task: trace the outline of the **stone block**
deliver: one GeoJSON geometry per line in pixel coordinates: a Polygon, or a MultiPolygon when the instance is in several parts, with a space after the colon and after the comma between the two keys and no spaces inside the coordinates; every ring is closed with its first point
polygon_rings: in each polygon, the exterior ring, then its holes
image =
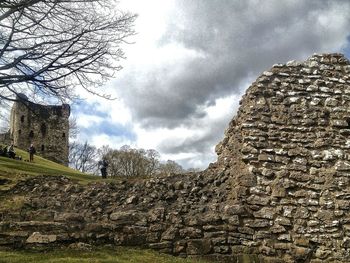
{"type": "Polygon", "coordinates": [[[40,232],[33,232],[28,238],[26,241],[26,243],[31,244],[47,244],[55,242],[57,239],[57,235],[50,234],[50,235],[41,234],[40,232]]]}
{"type": "Polygon", "coordinates": [[[338,171],[350,171],[350,162],[342,160],[338,160],[340,161],[337,161],[335,165],[335,169],[338,171]]]}
{"type": "Polygon", "coordinates": [[[334,120],[331,120],[331,125],[335,127],[340,127],[340,128],[344,127],[345,128],[349,127],[349,125],[347,121],[345,120],[338,119],[334,120]]]}
{"type": "Polygon", "coordinates": [[[211,240],[207,239],[195,239],[193,240],[189,240],[187,243],[187,249],[186,251],[188,255],[204,255],[209,254],[212,250],[213,246],[212,245],[211,240]]]}
{"type": "Polygon", "coordinates": [[[191,238],[193,239],[202,237],[202,231],[198,228],[190,227],[186,227],[186,228],[179,230],[179,233],[180,237],[185,238],[191,238]]]}
{"type": "Polygon", "coordinates": [[[162,234],[161,239],[164,240],[175,240],[175,238],[179,235],[179,231],[177,227],[171,226],[162,234]]]}
{"type": "Polygon", "coordinates": [[[258,157],[258,160],[262,162],[275,162],[275,156],[273,155],[264,154],[260,154],[258,157]]]}
{"type": "Polygon", "coordinates": [[[56,213],[54,217],[54,221],[63,222],[81,222],[81,223],[85,222],[85,218],[79,213],[56,213]]]}
{"type": "Polygon", "coordinates": [[[253,214],[255,218],[256,218],[273,219],[276,212],[276,210],[277,209],[268,207],[264,207],[258,211],[254,212],[253,214]]]}
{"type": "Polygon", "coordinates": [[[133,210],[129,210],[131,211],[118,211],[110,214],[109,218],[117,225],[130,225],[134,224],[138,221],[142,219],[143,216],[138,212],[133,210]]]}
{"type": "Polygon", "coordinates": [[[174,253],[177,254],[183,253],[186,252],[187,242],[188,241],[182,240],[175,242],[174,245],[174,253]]]}

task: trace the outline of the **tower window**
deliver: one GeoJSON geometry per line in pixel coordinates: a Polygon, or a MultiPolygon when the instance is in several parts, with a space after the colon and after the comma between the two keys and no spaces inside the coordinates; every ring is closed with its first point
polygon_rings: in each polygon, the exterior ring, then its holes
{"type": "Polygon", "coordinates": [[[42,123],[41,128],[40,128],[42,136],[44,137],[45,136],[47,132],[47,128],[45,123],[42,123]]]}
{"type": "Polygon", "coordinates": [[[64,137],[65,139],[66,135],[63,131],[62,136],[63,139],[64,137]]]}
{"type": "Polygon", "coordinates": [[[45,150],[45,146],[43,145],[41,145],[41,151],[43,152],[45,150]]]}
{"type": "Polygon", "coordinates": [[[20,119],[21,121],[22,124],[24,122],[24,118],[25,118],[23,114],[20,119]]]}
{"type": "Polygon", "coordinates": [[[19,129],[18,134],[21,135],[21,130],[20,131],[19,129]]]}
{"type": "Polygon", "coordinates": [[[34,132],[31,130],[29,134],[29,138],[33,138],[34,136],[34,132]]]}

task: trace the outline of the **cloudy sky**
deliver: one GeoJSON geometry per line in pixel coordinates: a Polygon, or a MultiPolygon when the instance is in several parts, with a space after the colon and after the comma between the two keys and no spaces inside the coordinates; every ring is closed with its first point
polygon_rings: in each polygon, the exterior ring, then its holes
{"type": "Polygon", "coordinates": [[[240,98],[252,81],[275,63],[284,63],[290,60],[304,60],[314,53],[341,52],[350,57],[350,1],[346,0],[178,0],[121,0],[119,8],[139,14],[135,28],[138,34],[129,40],[136,43],[124,47],[127,59],[121,63],[124,68],[103,89],[117,98],[113,102],[86,95],[87,100],[76,104],[72,109],[81,130],[79,140],[83,141],[87,140],[98,147],[107,144],[116,149],[126,144],[141,148],[158,150],[164,160],[173,159],[185,167],[205,168],[217,158],[213,148],[223,138],[225,129],[236,112],[240,98]]]}

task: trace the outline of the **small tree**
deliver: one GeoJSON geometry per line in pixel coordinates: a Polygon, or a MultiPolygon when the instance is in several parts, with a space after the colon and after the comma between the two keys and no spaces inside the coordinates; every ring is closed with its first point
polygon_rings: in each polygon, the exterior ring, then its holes
{"type": "Polygon", "coordinates": [[[159,169],[159,173],[162,174],[176,174],[183,173],[184,171],[183,167],[179,164],[172,160],[168,160],[166,163],[160,164],[159,169]]]}
{"type": "Polygon", "coordinates": [[[134,149],[127,145],[125,145],[118,150],[110,149],[105,155],[105,156],[109,163],[109,173],[113,176],[123,176],[127,177],[146,176],[151,176],[155,174],[159,163],[159,153],[154,150],[134,149]]]}
{"type": "Polygon", "coordinates": [[[147,170],[146,174],[152,176],[156,174],[160,163],[159,158],[160,160],[160,155],[157,151],[153,149],[150,149],[146,151],[146,155],[148,163],[147,166],[147,170]]]}
{"type": "Polygon", "coordinates": [[[77,142],[74,142],[70,144],[69,155],[69,164],[72,168],[82,171],[80,172],[84,172],[95,173],[97,170],[97,161],[98,155],[96,147],[89,145],[86,141],[83,145],[77,142]]]}

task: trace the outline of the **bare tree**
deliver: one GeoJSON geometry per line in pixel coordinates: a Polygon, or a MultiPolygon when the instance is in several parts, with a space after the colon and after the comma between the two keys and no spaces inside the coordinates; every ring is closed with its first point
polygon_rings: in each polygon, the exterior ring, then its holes
{"type": "Polygon", "coordinates": [[[69,119],[69,139],[73,139],[77,138],[78,135],[80,131],[78,126],[76,117],[71,115],[69,119]]]}
{"type": "Polygon", "coordinates": [[[134,34],[133,25],[136,16],[116,9],[115,5],[116,1],[110,0],[1,0],[0,5],[0,100],[15,101],[17,94],[22,93],[30,94],[32,100],[52,98],[64,100],[73,98],[73,89],[79,86],[97,95],[108,97],[97,90],[99,86],[121,68],[118,61],[125,56],[119,45],[126,42],[127,38],[134,34]]]}
{"type": "Polygon", "coordinates": [[[118,150],[113,149],[109,149],[105,156],[109,163],[109,172],[112,177],[117,176],[133,177],[138,176],[151,176],[155,174],[159,163],[159,153],[154,150],[134,149],[127,145],[125,145],[118,150]]]}
{"type": "Polygon", "coordinates": [[[86,142],[83,144],[76,142],[74,142],[70,144],[69,155],[69,165],[73,168],[79,170],[83,172],[95,173],[97,169],[97,157],[98,159],[97,151],[96,147],[90,145],[86,142]]]}
{"type": "Polygon", "coordinates": [[[167,162],[165,163],[160,164],[159,169],[159,173],[162,174],[177,174],[185,172],[182,166],[174,161],[172,160],[167,160],[167,162]]]}
{"type": "Polygon", "coordinates": [[[160,164],[159,159],[160,159],[160,155],[157,151],[153,149],[150,149],[146,151],[146,155],[148,164],[147,165],[147,169],[146,174],[151,175],[151,176],[156,174],[158,168],[160,164]]]}
{"type": "Polygon", "coordinates": [[[4,101],[0,100],[0,134],[3,133],[5,133],[9,131],[10,123],[10,106],[8,102],[9,101],[4,101]]]}

